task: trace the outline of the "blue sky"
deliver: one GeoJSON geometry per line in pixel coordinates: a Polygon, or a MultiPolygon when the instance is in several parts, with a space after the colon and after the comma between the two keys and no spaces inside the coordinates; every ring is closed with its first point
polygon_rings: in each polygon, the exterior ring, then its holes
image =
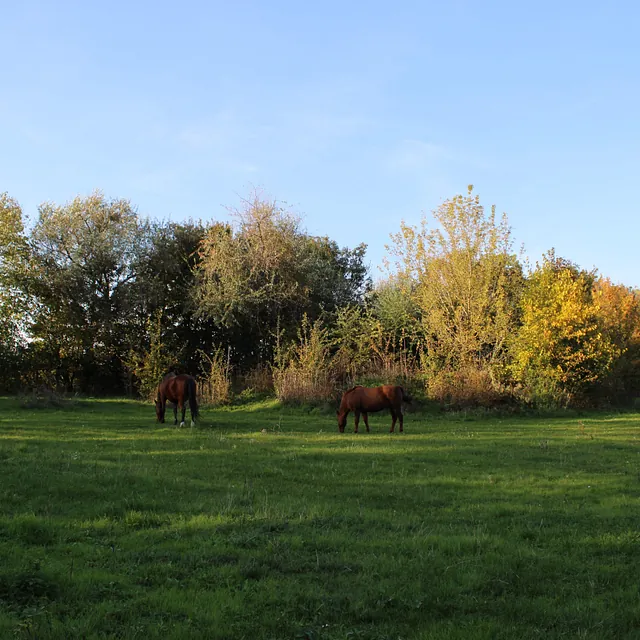
{"type": "Polygon", "coordinates": [[[374,277],[390,233],[398,231],[401,220],[417,224],[423,214],[473,183],[484,204],[507,212],[516,242],[534,260],[553,246],[560,255],[630,286],[640,286],[640,213],[637,194],[640,171],[640,4],[629,2],[463,2],[298,2],[75,2],[0,2],[0,191],[8,191],[33,219],[42,200],[62,203],[98,188],[111,197],[129,197],[141,214],[160,219],[226,219],[226,206],[234,206],[256,185],[304,216],[307,231],[328,236],[349,247],[365,241],[374,277]]]}

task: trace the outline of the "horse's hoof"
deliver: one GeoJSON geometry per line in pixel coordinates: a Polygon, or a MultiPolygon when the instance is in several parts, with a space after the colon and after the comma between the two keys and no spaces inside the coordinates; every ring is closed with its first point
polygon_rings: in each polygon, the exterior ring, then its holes
{"type": "Polygon", "coordinates": [[[195,423],[192,419],[190,424],[191,428],[195,427],[195,423]]]}
{"type": "Polygon", "coordinates": [[[180,428],[184,427],[185,425],[184,421],[180,423],[180,428]]]}

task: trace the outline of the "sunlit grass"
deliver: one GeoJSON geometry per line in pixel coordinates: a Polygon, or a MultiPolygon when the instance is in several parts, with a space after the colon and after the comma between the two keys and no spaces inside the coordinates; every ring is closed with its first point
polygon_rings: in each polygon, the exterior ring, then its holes
{"type": "Polygon", "coordinates": [[[204,412],[202,423],[195,430],[155,424],[152,407],[125,401],[88,401],[64,410],[25,410],[9,399],[0,401],[0,637],[49,638],[561,638],[634,638],[640,625],[640,596],[637,568],[640,534],[639,415],[631,414],[535,419],[494,419],[408,414],[405,434],[388,434],[389,416],[371,416],[372,434],[338,434],[334,415],[284,408],[270,401],[204,412]]]}

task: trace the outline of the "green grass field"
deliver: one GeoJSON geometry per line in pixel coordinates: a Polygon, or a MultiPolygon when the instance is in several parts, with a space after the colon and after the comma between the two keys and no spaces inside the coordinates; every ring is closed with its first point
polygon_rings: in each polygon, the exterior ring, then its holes
{"type": "Polygon", "coordinates": [[[404,435],[388,434],[389,415],[371,415],[372,434],[338,434],[334,416],[279,407],[274,401],[204,412],[200,427],[180,430],[154,422],[153,406],[123,401],[86,401],[64,410],[22,409],[14,399],[0,399],[0,638],[304,638],[309,639],[640,638],[640,414],[592,415],[581,418],[468,420],[414,413],[406,416],[404,435]]]}

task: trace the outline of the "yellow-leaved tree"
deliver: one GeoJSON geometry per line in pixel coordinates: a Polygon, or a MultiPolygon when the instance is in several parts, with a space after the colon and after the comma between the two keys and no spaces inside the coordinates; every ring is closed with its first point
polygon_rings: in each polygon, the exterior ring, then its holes
{"type": "Polygon", "coordinates": [[[546,254],[530,276],[521,302],[522,324],[513,344],[513,371],[516,381],[520,383],[522,399],[540,406],[563,406],[587,402],[589,392],[609,374],[623,350],[603,324],[601,309],[593,294],[595,274],[581,270],[567,260],[557,258],[553,250],[546,254]]]}
{"type": "Polygon", "coordinates": [[[627,402],[640,395],[640,294],[627,286],[612,283],[609,278],[599,277],[593,286],[593,297],[597,307],[598,320],[603,332],[616,347],[619,354],[607,376],[602,379],[597,390],[602,399],[616,403],[627,402]]]}

